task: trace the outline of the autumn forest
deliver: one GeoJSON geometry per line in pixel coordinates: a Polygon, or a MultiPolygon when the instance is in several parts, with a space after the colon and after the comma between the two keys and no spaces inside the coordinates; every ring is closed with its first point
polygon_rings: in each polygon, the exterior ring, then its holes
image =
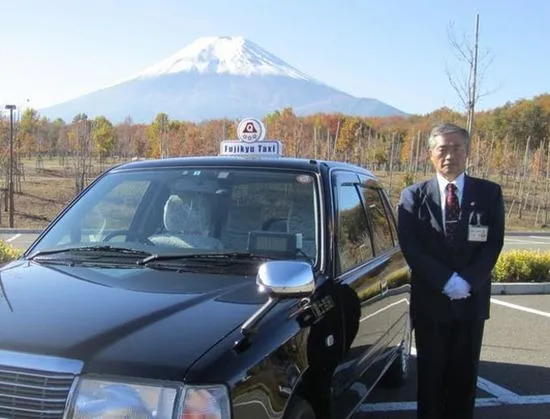
{"type": "MultiPolygon", "coordinates": [[[[14,137],[14,155],[19,169],[33,161],[38,171],[48,161],[55,160],[61,167],[66,166],[74,178],[76,192],[82,189],[90,179],[115,162],[144,158],[218,154],[220,140],[236,138],[236,121],[224,119],[206,121],[198,123],[170,119],[170,115],[160,113],[148,124],[135,124],[129,116],[124,122],[116,124],[101,116],[92,119],[83,114],[76,115],[72,121],[48,120],[31,108],[16,117],[14,137]]],[[[466,116],[447,108],[442,108],[425,115],[413,115],[406,117],[382,117],[361,118],[338,114],[320,114],[308,116],[296,116],[290,107],[263,116],[248,115],[254,117],[262,117],[267,130],[267,138],[282,140],[284,156],[301,157],[347,161],[370,168],[382,177],[394,196],[405,185],[431,174],[431,167],[427,158],[427,137],[432,125],[442,122],[453,122],[466,126],[466,116]]],[[[469,159],[468,170],[471,174],[496,180],[504,186],[509,220],[514,220],[528,228],[548,225],[548,201],[550,181],[550,93],[535,97],[507,103],[495,109],[476,113],[469,159]]],[[[0,122],[0,138],[3,146],[0,163],[5,184],[9,159],[9,115],[3,112],[0,122]]]]}

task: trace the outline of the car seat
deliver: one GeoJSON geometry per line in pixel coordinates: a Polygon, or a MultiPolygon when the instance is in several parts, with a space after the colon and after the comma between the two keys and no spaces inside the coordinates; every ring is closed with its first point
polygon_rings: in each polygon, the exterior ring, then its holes
{"type": "Polygon", "coordinates": [[[164,232],[150,237],[149,239],[156,245],[164,245],[181,248],[219,249],[223,247],[221,243],[218,239],[209,236],[209,228],[210,214],[209,207],[206,203],[204,198],[199,195],[193,197],[186,202],[179,196],[174,194],[169,197],[164,206],[163,216],[164,232]]]}

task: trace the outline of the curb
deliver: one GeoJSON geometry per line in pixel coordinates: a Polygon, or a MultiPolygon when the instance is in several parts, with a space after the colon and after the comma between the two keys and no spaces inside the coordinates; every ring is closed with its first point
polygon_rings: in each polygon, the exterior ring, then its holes
{"type": "Polygon", "coordinates": [[[523,295],[546,294],[550,294],[550,282],[542,282],[540,283],[495,283],[491,284],[491,295],[523,295]]]}

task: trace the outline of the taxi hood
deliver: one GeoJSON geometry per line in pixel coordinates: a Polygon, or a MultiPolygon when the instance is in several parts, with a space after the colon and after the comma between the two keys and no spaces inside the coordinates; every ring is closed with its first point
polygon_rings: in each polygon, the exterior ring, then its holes
{"type": "Polygon", "coordinates": [[[18,261],[0,270],[0,329],[2,333],[0,349],[55,355],[84,361],[88,372],[119,374],[146,374],[150,377],[181,379],[188,367],[214,345],[241,325],[266,301],[266,297],[258,293],[254,276],[153,270],[146,267],[77,267],[42,265],[34,262],[18,261]]]}

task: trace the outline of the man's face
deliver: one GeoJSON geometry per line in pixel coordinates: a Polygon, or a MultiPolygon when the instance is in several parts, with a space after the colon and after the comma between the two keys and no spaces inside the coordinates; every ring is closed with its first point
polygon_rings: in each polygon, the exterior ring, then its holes
{"type": "Polygon", "coordinates": [[[430,158],[437,172],[449,181],[453,180],[465,170],[465,168],[467,157],[467,152],[464,138],[459,133],[448,133],[435,137],[436,145],[430,151],[430,158]]]}

